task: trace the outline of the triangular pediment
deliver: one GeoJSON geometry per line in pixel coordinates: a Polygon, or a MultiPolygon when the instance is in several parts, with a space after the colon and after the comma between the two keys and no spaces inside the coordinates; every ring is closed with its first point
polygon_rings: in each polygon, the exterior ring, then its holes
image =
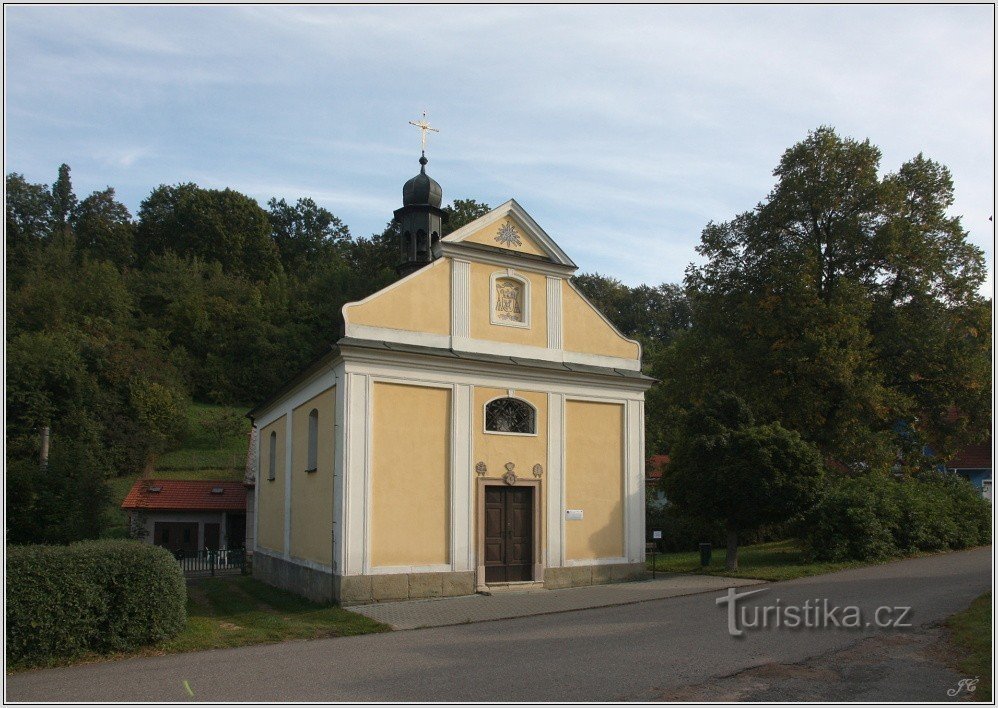
{"type": "Polygon", "coordinates": [[[515,200],[511,199],[483,216],[455,231],[442,239],[442,243],[476,245],[491,249],[496,249],[535,258],[542,258],[552,263],[575,269],[576,265],[558,245],[515,200]]]}

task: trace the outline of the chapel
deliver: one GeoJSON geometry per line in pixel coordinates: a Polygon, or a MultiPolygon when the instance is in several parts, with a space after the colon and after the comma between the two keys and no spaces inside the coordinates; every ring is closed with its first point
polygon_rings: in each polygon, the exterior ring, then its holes
{"type": "Polygon", "coordinates": [[[641,373],[641,345],[623,336],[570,282],[578,266],[514,199],[445,236],[441,186],[427,174],[425,149],[418,174],[402,186],[402,206],[393,213],[400,231],[398,280],[369,297],[343,306],[343,330],[328,351],[251,412],[255,434],[252,538],[253,576],[312,599],[350,604],[470,594],[505,587],[559,588],[636,579],[645,572],[644,395],[653,380],[641,373]]]}

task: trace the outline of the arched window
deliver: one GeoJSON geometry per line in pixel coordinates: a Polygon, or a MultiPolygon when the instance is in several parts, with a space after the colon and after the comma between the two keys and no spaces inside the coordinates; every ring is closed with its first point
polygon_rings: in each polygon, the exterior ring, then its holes
{"type": "Polygon", "coordinates": [[[489,432],[522,434],[536,434],[536,412],[533,406],[521,399],[508,397],[491,400],[485,407],[485,430],[489,432]]]}
{"type": "Polygon", "coordinates": [[[276,479],[276,458],[277,436],[276,431],[272,431],[269,438],[269,457],[268,480],[272,481],[276,479]]]}
{"type": "Polygon", "coordinates": [[[309,413],[308,426],[307,467],[306,472],[315,472],[317,468],[318,427],[319,414],[316,408],[309,413]]]}

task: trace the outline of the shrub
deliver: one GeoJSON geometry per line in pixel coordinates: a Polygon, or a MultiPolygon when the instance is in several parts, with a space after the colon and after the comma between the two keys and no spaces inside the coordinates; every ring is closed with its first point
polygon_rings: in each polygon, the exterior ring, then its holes
{"type": "Polygon", "coordinates": [[[986,544],[990,539],[990,505],[969,482],[954,474],[932,472],[913,478],[896,479],[874,474],[853,478],[841,478],[829,481],[819,503],[806,518],[801,537],[807,555],[815,560],[830,561],[853,560],[879,560],[921,552],[951,550],[986,544]]]}
{"type": "Polygon", "coordinates": [[[186,626],[186,588],[180,567],[169,552],[161,548],[132,541],[108,540],[82,542],[66,546],[12,546],[7,548],[7,586],[6,633],[8,666],[44,663],[56,658],[70,658],[89,652],[100,653],[129,650],[175,636],[186,626]]]}
{"type": "MultiPolygon", "coordinates": [[[[648,507],[646,515],[646,533],[648,541],[652,541],[653,530],[662,530],[662,538],[655,543],[659,552],[672,552],[697,551],[699,543],[710,543],[716,548],[723,548],[726,542],[726,533],[723,521],[719,519],[707,519],[685,513],[675,505],[668,504],[660,508],[648,507]]],[[[746,545],[786,539],[792,534],[788,524],[765,526],[745,534],[739,539],[746,545]]]]}

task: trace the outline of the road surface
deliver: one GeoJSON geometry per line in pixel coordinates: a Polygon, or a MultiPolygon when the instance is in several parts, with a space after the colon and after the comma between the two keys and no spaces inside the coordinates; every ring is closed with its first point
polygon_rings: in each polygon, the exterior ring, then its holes
{"type": "Polygon", "coordinates": [[[716,592],[621,606],[448,627],[210,651],[26,672],[7,677],[7,701],[90,701],[558,701],[695,700],[700,697],[754,695],[737,688],[739,676],[780,675],[781,667],[814,668],[807,678],[809,699],[861,700],[873,693],[882,701],[951,700],[945,693],[959,677],[939,661],[918,667],[890,653],[926,656],[918,647],[936,642],[937,624],[991,588],[991,548],[985,548],[896,562],[746,589],[766,588],[743,604],[789,606],[827,600],[832,607],[858,606],[867,622],[879,607],[912,608],[903,621],[911,628],[793,628],[746,629],[743,638],[729,636],[726,606],[716,605],[716,592]],[[863,683],[863,671],[835,673],[822,666],[852,655],[872,652],[893,662],[898,680],[878,675],[878,684],[863,683]]]}

